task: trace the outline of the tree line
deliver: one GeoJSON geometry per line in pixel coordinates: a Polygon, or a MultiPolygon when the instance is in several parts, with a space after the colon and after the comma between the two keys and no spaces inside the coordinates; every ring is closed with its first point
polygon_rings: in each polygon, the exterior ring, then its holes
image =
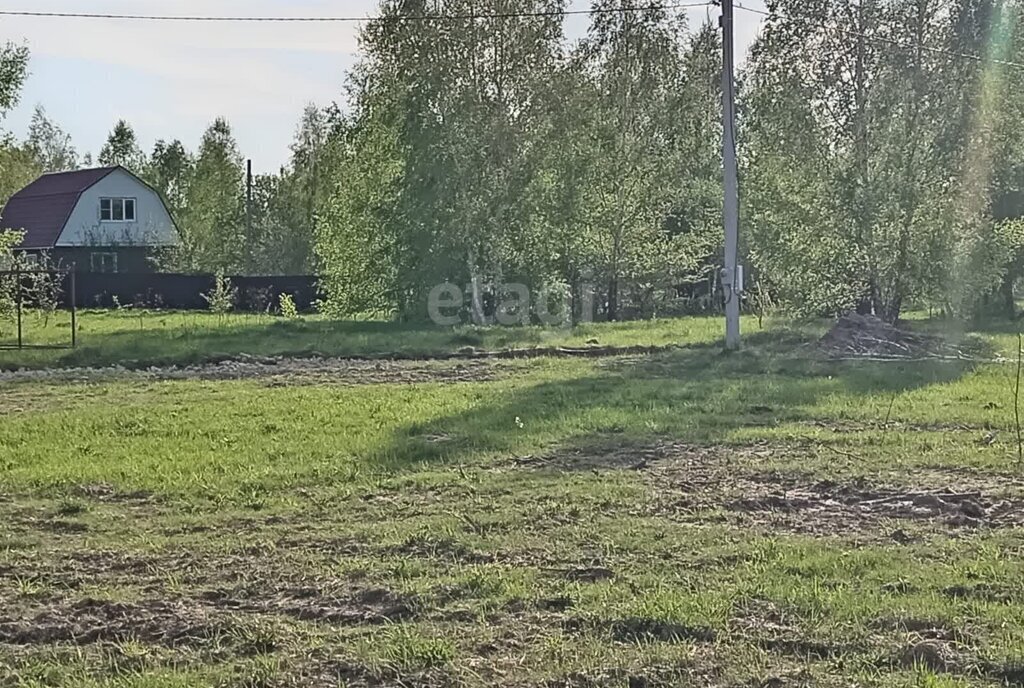
{"type": "MultiPolygon", "coordinates": [[[[467,290],[473,310],[485,311],[511,282],[566,296],[577,316],[591,302],[609,319],[667,314],[682,307],[680,293],[711,296],[722,251],[720,36],[712,23],[689,25],[680,12],[637,0],[591,0],[592,14],[581,35],[560,0],[381,0],[378,19],[360,29],[361,56],[336,107],[308,107],[300,123],[290,163],[278,174],[258,177],[253,207],[245,205],[243,160],[226,121],[215,120],[193,154],[178,141],[158,142],[150,154],[141,153],[129,124],[118,123],[96,162],[131,167],[165,196],[183,232],[184,246],[166,259],[182,270],[270,273],[315,270],[322,278],[325,308],[334,314],[383,313],[410,318],[425,317],[429,292],[447,282],[467,290]]],[[[1013,287],[1024,269],[1024,56],[1017,0],[771,0],[762,30],[740,73],[738,135],[744,263],[748,266],[749,306],[810,314],[869,311],[893,321],[909,307],[924,307],[962,317],[1013,307],[1013,287]]],[[[9,193],[40,170],[81,164],[66,135],[39,110],[25,141],[0,142],[0,194],[9,193]]],[[[8,45],[0,63],[0,112],[14,104],[26,51],[8,45]]]]}

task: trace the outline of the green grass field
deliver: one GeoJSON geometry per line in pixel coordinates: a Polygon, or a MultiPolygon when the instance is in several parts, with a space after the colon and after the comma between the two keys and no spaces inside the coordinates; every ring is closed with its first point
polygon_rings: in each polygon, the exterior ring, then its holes
{"type": "MultiPolygon", "coordinates": [[[[293,320],[264,315],[240,314],[215,315],[208,312],[141,311],[125,309],[117,311],[86,310],[78,313],[78,349],[71,351],[55,349],[14,351],[0,349],[0,369],[124,365],[135,367],[193,364],[243,353],[264,356],[359,356],[391,353],[421,356],[446,353],[470,347],[486,350],[538,347],[581,346],[596,338],[605,346],[662,346],[713,336],[714,321],[702,319],[584,325],[574,328],[489,328],[469,326],[447,330],[428,325],[373,321],[332,321],[316,315],[293,320]]],[[[71,342],[69,314],[61,311],[48,319],[37,313],[26,314],[23,341],[30,346],[66,346],[71,342]]],[[[14,345],[18,341],[13,323],[0,323],[0,347],[14,345]]]]}
{"type": "MultiPolygon", "coordinates": [[[[174,314],[84,313],[76,352],[0,352],[0,368],[197,362],[220,355],[421,353],[543,345],[677,345],[654,355],[512,361],[408,361],[310,373],[271,366],[243,378],[166,380],[135,375],[0,378],[0,686],[491,686],[554,687],[1024,685],[1024,465],[1018,464],[1014,404],[1015,365],[979,361],[829,362],[814,356],[813,345],[827,324],[772,322],[763,332],[748,320],[748,347],[740,355],[721,355],[718,320],[697,318],[548,332],[537,329],[439,331],[375,323],[296,322],[174,314]]],[[[978,334],[995,355],[1014,352],[1017,338],[1009,325],[978,334]]]]}

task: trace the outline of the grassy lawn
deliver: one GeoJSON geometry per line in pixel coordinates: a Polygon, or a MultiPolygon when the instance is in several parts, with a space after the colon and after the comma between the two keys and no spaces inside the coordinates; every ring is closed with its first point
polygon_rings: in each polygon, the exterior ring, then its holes
{"type": "MultiPolygon", "coordinates": [[[[118,378],[0,382],[0,686],[522,686],[551,687],[1024,685],[1024,467],[1017,463],[1013,400],[1014,365],[973,361],[826,362],[810,355],[822,326],[749,328],[751,344],[738,356],[721,355],[715,318],[594,326],[575,331],[507,330],[432,331],[369,323],[295,322],[185,315],[86,314],[82,318],[83,349],[72,353],[2,353],[5,368],[136,360],[189,362],[210,354],[440,352],[470,346],[678,344],[661,354],[580,360],[403,363],[314,379],[287,371],[231,381],[118,378]]],[[[1017,346],[1010,327],[982,334],[997,354],[1017,346]]]]}
{"type": "MultiPolygon", "coordinates": [[[[492,328],[468,326],[452,328],[373,321],[336,321],[309,315],[292,321],[269,315],[237,314],[217,315],[206,312],[141,311],[129,310],[87,310],[78,313],[77,333],[79,347],[75,350],[12,351],[0,349],[0,369],[124,365],[130,367],[193,364],[243,353],[260,356],[360,356],[392,353],[423,356],[452,352],[469,347],[488,350],[537,347],[583,346],[596,340],[603,346],[663,346],[716,336],[721,323],[711,318],[678,319],[639,323],[599,323],[571,328],[492,328]]],[[[70,341],[70,313],[60,312],[47,319],[36,313],[26,315],[23,338],[27,345],[67,345],[70,341]]],[[[0,347],[17,344],[16,330],[10,322],[0,324],[0,347]]],[[[752,319],[746,324],[757,327],[752,319]]]]}

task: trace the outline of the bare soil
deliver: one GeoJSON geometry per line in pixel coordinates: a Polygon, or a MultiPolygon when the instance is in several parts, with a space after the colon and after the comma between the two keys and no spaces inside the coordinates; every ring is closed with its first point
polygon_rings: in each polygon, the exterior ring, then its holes
{"type": "MultiPolygon", "coordinates": [[[[902,523],[926,525],[931,531],[1012,528],[1024,525],[1024,491],[1017,485],[1000,482],[994,477],[976,477],[970,489],[964,490],[964,481],[946,475],[946,486],[934,486],[935,474],[928,477],[933,486],[926,488],[919,485],[877,484],[860,478],[850,481],[818,480],[806,475],[729,465],[728,457],[736,448],[709,448],[677,447],[675,454],[647,471],[647,482],[655,491],[656,511],[666,514],[689,515],[710,510],[723,510],[740,524],[822,536],[861,533],[885,533],[898,543],[905,544],[916,539],[900,530],[902,523]]],[[[747,448],[756,453],[765,449],[747,448]]]]}
{"type": "MultiPolygon", "coordinates": [[[[443,361],[357,360],[334,358],[268,358],[242,357],[242,358],[191,366],[152,367],[144,369],[120,367],[0,372],[0,385],[22,382],[50,382],[54,383],[97,382],[122,379],[136,381],[197,380],[219,381],[234,380],[258,380],[270,387],[331,384],[354,385],[437,382],[475,382],[493,379],[497,376],[496,366],[485,360],[443,361]]],[[[0,414],[5,412],[6,403],[0,406],[0,414]]]]}
{"type": "Polygon", "coordinates": [[[911,485],[868,481],[864,479],[822,480],[813,475],[766,469],[781,452],[793,458],[816,450],[812,444],[728,446],[704,446],[665,442],[652,445],[573,449],[546,456],[519,457],[514,464],[544,470],[634,470],[641,474],[650,494],[650,501],[641,507],[648,512],[698,523],[718,520],[716,514],[724,513],[735,524],[821,536],[863,534],[907,544],[918,538],[901,530],[904,524],[924,526],[932,530],[968,532],[977,529],[1015,528],[1024,526],[1024,482],[991,474],[966,474],[961,471],[921,471],[921,481],[911,485]]]}

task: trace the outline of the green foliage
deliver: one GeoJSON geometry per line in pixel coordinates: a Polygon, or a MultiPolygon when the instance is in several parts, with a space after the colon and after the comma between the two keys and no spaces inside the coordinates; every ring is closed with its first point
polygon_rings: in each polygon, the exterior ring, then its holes
{"type": "MultiPolygon", "coordinates": [[[[13,317],[15,310],[16,289],[17,285],[13,278],[4,277],[0,279],[0,321],[7,321],[13,317]]],[[[21,232],[7,231],[0,231],[0,270],[8,270],[14,268],[14,257],[11,249],[17,246],[24,236],[21,232]]]]}
{"type": "Polygon", "coordinates": [[[293,296],[285,293],[280,295],[279,300],[279,307],[282,317],[289,320],[296,320],[300,317],[293,296]]]}
{"type": "MultiPolygon", "coordinates": [[[[592,0],[594,12],[580,41],[567,41],[566,0],[527,0],[514,8],[525,17],[468,18],[509,12],[508,0],[382,0],[379,14],[393,21],[429,13],[453,15],[449,22],[381,21],[363,27],[361,62],[349,73],[346,108],[307,106],[297,127],[291,159],[279,173],[255,177],[249,203],[242,155],[226,120],[214,120],[194,154],[179,141],[160,141],[143,157],[130,124],[118,121],[98,159],[102,164],[123,164],[143,176],[165,199],[182,233],[182,246],[158,256],[164,269],[206,273],[321,274],[327,313],[424,319],[427,294],[438,284],[472,285],[470,314],[480,317],[504,283],[524,283],[536,294],[555,285],[569,296],[576,319],[590,300],[607,319],[657,316],[678,307],[677,287],[713,280],[721,249],[720,38],[712,24],[690,28],[679,10],[622,0],[592,0]]],[[[757,301],[800,314],[832,314],[856,308],[894,321],[908,307],[920,306],[967,318],[994,310],[1015,313],[1014,286],[1024,275],[1024,260],[1011,223],[1024,218],[1024,72],[1011,66],[1024,62],[1020,0],[994,4],[984,0],[839,0],[823,4],[775,0],[741,77],[739,132],[744,250],[757,301]]],[[[74,167],[78,158],[69,137],[38,108],[25,143],[0,133],[0,203],[43,171],[74,167]]],[[[0,115],[16,103],[29,53],[10,44],[0,47],[0,115]]]]}
{"type": "Polygon", "coordinates": [[[211,291],[201,295],[203,299],[207,302],[211,312],[218,315],[224,315],[231,312],[234,308],[237,300],[238,292],[229,278],[225,276],[223,272],[218,272],[215,276],[215,282],[214,287],[211,291]]]}
{"type": "Polygon", "coordinates": [[[0,209],[10,197],[36,179],[41,172],[32,152],[26,146],[18,144],[11,138],[5,135],[0,130],[0,209]]]}
{"type": "Polygon", "coordinates": [[[21,88],[27,75],[29,52],[27,47],[8,43],[0,45],[0,119],[18,102],[21,88]]]}
{"type": "Polygon", "coordinates": [[[185,202],[185,209],[179,223],[183,234],[180,261],[183,268],[200,272],[243,272],[244,232],[244,175],[243,160],[229,123],[223,119],[217,119],[205,132],[197,155],[185,202]]]}
{"type": "Polygon", "coordinates": [[[179,139],[168,142],[158,139],[142,173],[143,178],[160,193],[173,217],[179,221],[183,219],[187,205],[188,193],[191,185],[195,167],[195,161],[179,139]]]}
{"type": "Polygon", "coordinates": [[[39,105],[35,110],[29,127],[26,147],[31,153],[41,173],[50,173],[76,169],[78,165],[78,154],[72,143],[70,135],[62,129],[48,117],[43,106],[39,105]]]}
{"type": "MultiPolygon", "coordinates": [[[[478,284],[473,310],[505,282],[524,282],[536,292],[548,284],[568,284],[579,317],[584,288],[596,287],[611,319],[624,314],[654,314],[660,296],[699,272],[717,249],[719,165],[716,161],[718,102],[715,32],[707,26],[691,36],[676,13],[654,7],[611,12],[615,3],[600,3],[587,39],[571,50],[562,33],[564,3],[554,0],[534,0],[517,10],[536,12],[535,18],[449,21],[444,26],[386,22],[369,25],[363,33],[364,59],[351,77],[351,114],[338,131],[332,150],[332,192],[317,217],[316,253],[331,313],[396,312],[407,318],[425,318],[426,294],[439,283],[478,284]]],[[[500,13],[506,4],[492,0],[482,6],[461,0],[439,2],[436,11],[454,15],[500,13]]],[[[381,8],[386,17],[419,11],[410,4],[388,1],[381,8]]]]}
{"type": "Polygon", "coordinates": [[[21,232],[5,230],[0,233],[0,263],[8,265],[12,258],[11,250],[19,244],[23,238],[23,234],[21,232]]]}
{"type": "Polygon", "coordinates": [[[970,60],[959,55],[989,55],[996,46],[1007,56],[1024,55],[1017,32],[1016,5],[994,6],[967,0],[946,7],[934,0],[895,0],[864,2],[846,0],[820,5],[780,0],[753,50],[744,82],[744,205],[750,255],[760,279],[777,300],[798,313],[832,313],[855,308],[895,320],[909,303],[928,305],[959,315],[974,314],[1000,283],[1012,255],[992,220],[1019,216],[1020,161],[1024,160],[1019,94],[1024,75],[988,59],[970,60]]]}
{"type": "Polygon", "coordinates": [[[39,312],[43,318],[45,328],[61,304],[62,288],[62,278],[56,271],[57,267],[49,255],[43,253],[33,265],[38,271],[29,273],[27,277],[27,285],[25,297],[39,312]]]}
{"type": "Polygon", "coordinates": [[[183,243],[179,247],[162,253],[157,259],[162,269],[206,273],[221,271],[243,274],[308,274],[312,272],[313,223],[330,179],[323,169],[329,162],[330,134],[339,123],[336,111],[308,106],[296,136],[291,164],[276,174],[254,176],[251,207],[248,203],[243,158],[228,121],[217,118],[204,134],[197,154],[191,154],[179,140],[157,142],[142,171],[143,178],[161,194],[179,227],[183,243]]]}
{"type": "MultiPolygon", "coordinates": [[[[11,136],[0,130],[0,209],[6,203],[9,197],[35,178],[38,174],[38,169],[29,149],[15,142],[11,136]]],[[[27,72],[29,53],[26,47],[8,43],[0,45],[0,121],[2,121],[8,110],[17,104],[27,72]]]]}
{"type": "Polygon", "coordinates": [[[100,165],[108,166],[119,165],[124,167],[136,174],[142,173],[145,166],[145,158],[139,146],[135,132],[129,123],[124,120],[119,120],[115,125],[99,154],[98,161],[100,165]]]}

